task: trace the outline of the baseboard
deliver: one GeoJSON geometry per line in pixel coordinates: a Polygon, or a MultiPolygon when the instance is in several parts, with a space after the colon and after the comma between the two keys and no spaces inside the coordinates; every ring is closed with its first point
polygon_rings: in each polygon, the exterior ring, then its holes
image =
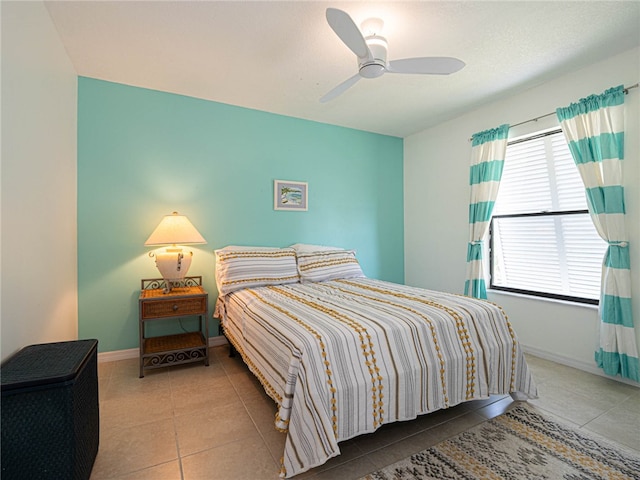
{"type": "Polygon", "coordinates": [[[600,369],[595,366],[595,363],[589,363],[560,355],[527,345],[521,344],[523,351],[530,354],[543,359],[552,361],[559,364],[567,366],[613,380],[629,385],[640,388],[640,384],[631,380],[618,376],[614,377],[606,374],[600,369]]]}
{"type": "MultiPolygon", "coordinates": [[[[102,352],[98,354],[98,363],[115,361],[135,358],[136,360],[139,355],[139,347],[130,349],[106,352],[102,352]]],[[[213,347],[227,344],[228,342],[224,336],[220,335],[221,336],[210,337],[208,343],[209,347],[213,347]]]]}

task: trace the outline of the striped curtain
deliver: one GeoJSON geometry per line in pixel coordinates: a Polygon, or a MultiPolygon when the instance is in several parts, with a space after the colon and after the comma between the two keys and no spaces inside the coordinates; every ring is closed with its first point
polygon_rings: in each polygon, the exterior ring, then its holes
{"type": "Polygon", "coordinates": [[[483,258],[484,246],[483,240],[487,233],[502,174],[507,144],[509,125],[505,124],[497,128],[477,133],[472,136],[472,144],[470,176],[471,195],[469,209],[469,225],[470,237],[467,254],[467,270],[464,294],[477,298],[486,299],[485,263],[483,258]]]}
{"type": "Polygon", "coordinates": [[[600,343],[595,355],[596,362],[608,375],[619,375],[640,382],[640,367],[632,317],[630,261],[628,239],[625,227],[624,189],[622,183],[622,162],[624,150],[624,86],[618,86],[598,95],[593,95],[567,107],[557,109],[557,115],[568,144],[585,186],[588,206],[592,220],[599,234],[609,244],[603,262],[599,315],[600,319],[600,343]]]}

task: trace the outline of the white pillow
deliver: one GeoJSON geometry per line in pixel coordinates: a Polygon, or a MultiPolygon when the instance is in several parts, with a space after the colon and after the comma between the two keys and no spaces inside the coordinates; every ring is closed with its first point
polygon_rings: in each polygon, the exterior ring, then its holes
{"type": "Polygon", "coordinates": [[[293,283],[299,282],[295,251],[291,248],[229,246],[215,251],[216,261],[216,282],[218,290],[221,296],[244,288],[293,283]]]}
{"type": "Polygon", "coordinates": [[[365,277],[353,251],[341,250],[323,250],[314,252],[302,253],[297,253],[298,271],[302,282],[318,282],[336,279],[343,279],[365,277]]]}
{"type": "Polygon", "coordinates": [[[290,246],[292,248],[298,253],[305,253],[321,251],[334,250],[345,250],[340,247],[325,246],[319,245],[307,244],[298,243],[290,246]]]}

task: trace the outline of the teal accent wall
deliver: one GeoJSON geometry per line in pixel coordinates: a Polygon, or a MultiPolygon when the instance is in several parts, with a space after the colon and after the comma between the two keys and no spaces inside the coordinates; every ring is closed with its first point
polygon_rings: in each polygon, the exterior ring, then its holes
{"type": "MultiPolygon", "coordinates": [[[[144,242],[163,216],[177,210],[188,217],[209,243],[193,246],[194,256],[189,275],[202,275],[209,297],[210,336],[217,335],[217,321],[211,318],[216,297],[213,250],[228,245],[286,246],[298,242],[334,245],[355,249],[366,276],[402,283],[404,278],[403,255],[403,139],[324,124],[199,99],[80,77],[78,83],[78,274],[79,338],[98,338],[101,352],[133,348],[138,346],[138,298],[141,279],[160,276],[144,242]],[[309,209],[305,213],[273,210],[273,183],[274,179],[304,181],[309,183],[309,209]]],[[[158,329],[175,328],[168,324],[158,329]]]]}

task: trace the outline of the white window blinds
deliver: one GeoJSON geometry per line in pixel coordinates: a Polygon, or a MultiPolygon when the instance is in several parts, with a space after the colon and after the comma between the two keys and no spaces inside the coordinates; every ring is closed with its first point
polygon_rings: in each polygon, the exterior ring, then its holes
{"type": "Polygon", "coordinates": [[[597,303],[600,292],[601,265],[607,244],[598,235],[587,212],[585,190],[561,130],[555,129],[512,141],[507,148],[502,179],[494,211],[491,229],[491,288],[520,292],[549,297],[597,303]]]}

